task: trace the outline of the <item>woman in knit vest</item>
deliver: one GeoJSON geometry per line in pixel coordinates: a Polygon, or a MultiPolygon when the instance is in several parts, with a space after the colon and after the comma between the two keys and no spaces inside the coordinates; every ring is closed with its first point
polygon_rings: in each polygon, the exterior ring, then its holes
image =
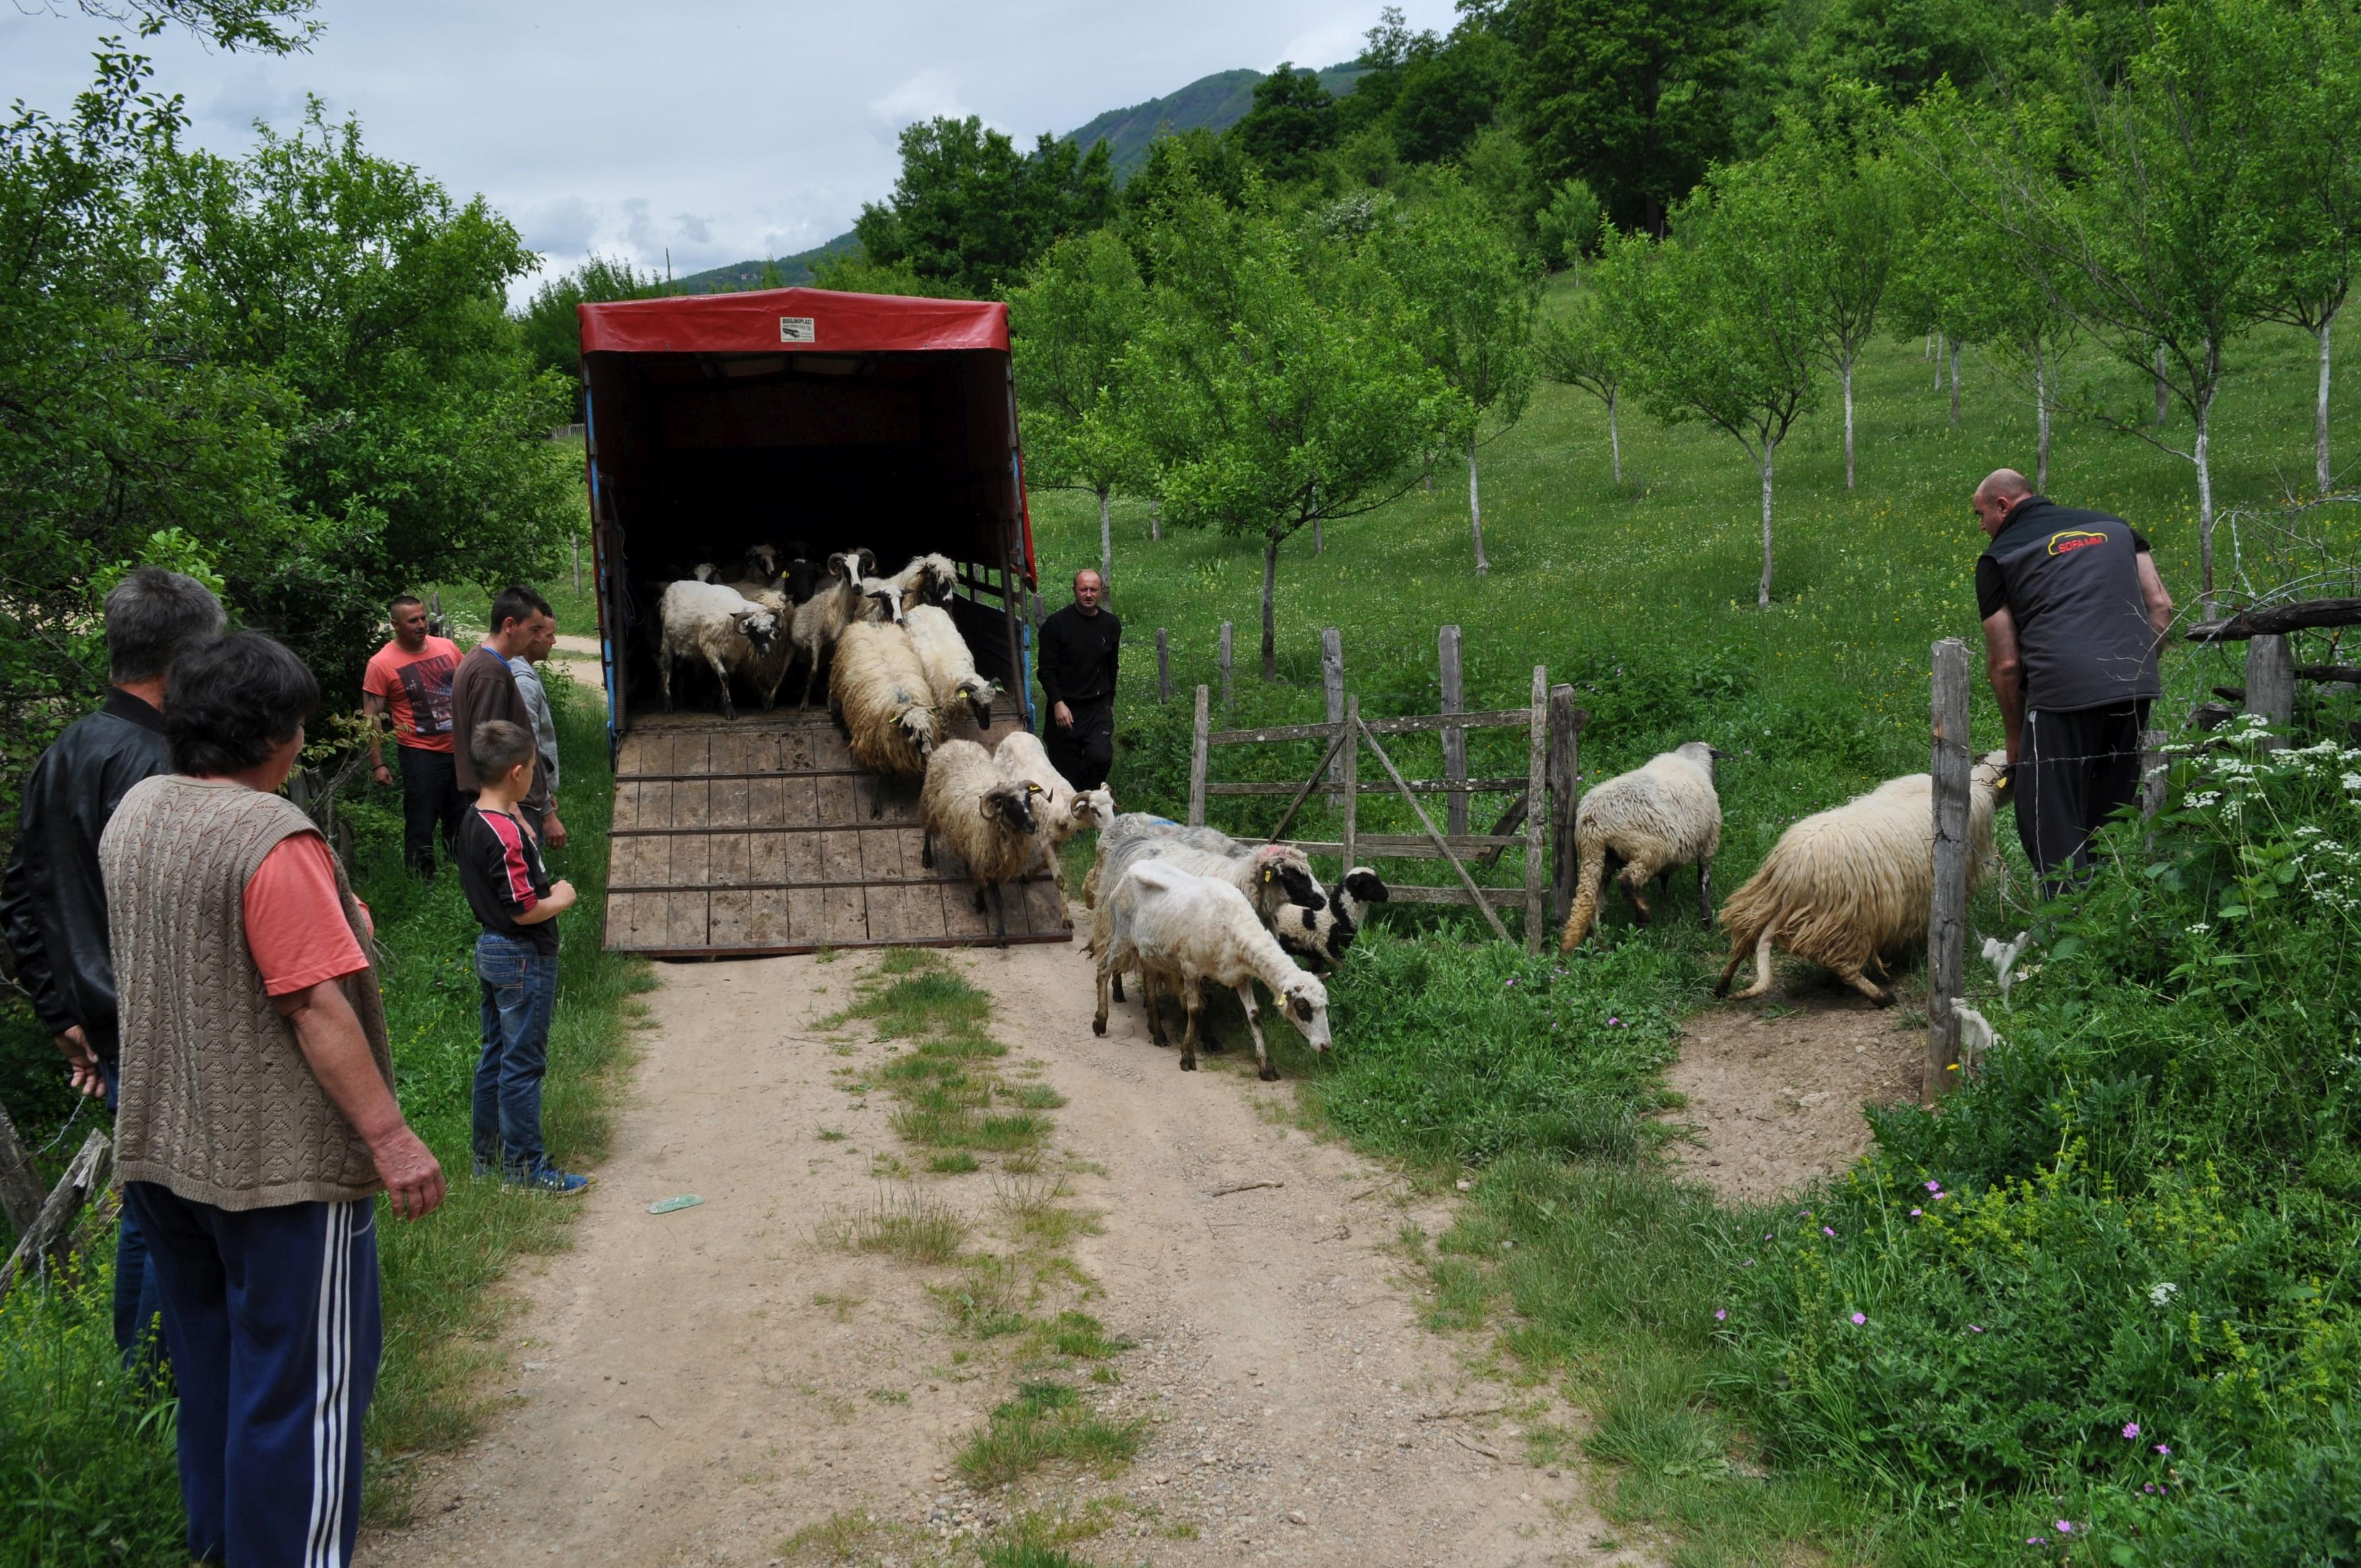
{"type": "Polygon", "coordinates": [[[148,1235],[180,1398],[179,1463],[192,1557],[258,1568],[340,1566],[350,1560],[360,1503],[361,1429],[381,1348],[372,1196],[382,1189],[405,1219],[431,1212],[445,1192],[439,1164],[407,1125],[396,1102],[383,1013],[371,964],[368,918],[307,817],[278,793],[303,744],[302,718],[317,702],[318,685],[293,653],[261,634],[244,631],[181,655],[168,675],[165,724],[175,772],[145,780],[125,796],[100,842],[121,1012],[121,1080],[115,1153],[127,1206],[148,1235]]]}

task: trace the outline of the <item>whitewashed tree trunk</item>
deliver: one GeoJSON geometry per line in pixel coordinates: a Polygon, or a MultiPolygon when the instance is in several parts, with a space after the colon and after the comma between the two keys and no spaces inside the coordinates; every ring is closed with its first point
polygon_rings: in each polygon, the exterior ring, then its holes
{"type": "Polygon", "coordinates": [[[1160,542],[1160,500],[1151,499],[1149,506],[1150,538],[1152,542],[1160,542]]]}
{"type": "Polygon", "coordinates": [[[1934,362],[1933,381],[1933,389],[1939,393],[1943,389],[1944,363],[1939,345],[1948,342],[1947,335],[1938,334],[1937,339],[1938,346],[1927,356],[1934,362]]]}
{"type": "Polygon", "coordinates": [[[2041,345],[2037,342],[2033,345],[2037,437],[2036,488],[2046,493],[2048,484],[2052,428],[2050,401],[2048,397],[2046,358],[2041,345]]]}
{"type": "Polygon", "coordinates": [[[2192,456],[2198,483],[2200,511],[2201,580],[2201,604],[2203,620],[2213,620],[2214,572],[2214,518],[2210,467],[2210,419],[2211,388],[2203,390],[2197,403],[2192,456]]]}
{"type": "Polygon", "coordinates": [[[1856,488],[1855,415],[1853,379],[1853,356],[1848,349],[1839,360],[1839,368],[1843,398],[1846,487],[1850,491],[1856,488]]]}
{"type": "Polygon", "coordinates": [[[1323,521],[1315,520],[1312,525],[1312,532],[1313,547],[1315,557],[1324,555],[1324,530],[1323,521]]]}
{"type": "Polygon", "coordinates": [[[1471,519],[1476,570],[1478,576],[1488,576],[1488,564],[1485,554],[1482,530],[1478,480],[1477,439],[1471,432],[1467,445],[1467,455],[1471,519]]]}
{"type": "Polygon", "coordinates": [[[1606,400],[1614,483],[1620,485],[1620,435],[1618,425],[1618,412],[1619,390],[1609,390],[1606,400]]]}
{"type": "Polygon", "coordinates": [[[1112,544],[1111,518],[1111,490],[1102,487],[1098,491],[1102,561],[1100,574],[1103,585],[1111,583],[1112,544]]]}
{"type": "Polygon", "coordinates": [[[1949,340],[1949,424],[1955,428],[1960,423],[1960,343],[1954,337],[1949,340]]]}
{"type": "Polygon", "coordinates": [[[2318,328],[2319,362],[2315,421],[2316,488],[2324,496],[2332,486],[2330,435],[2331,333],[2336,312],[2333,310],[2324,315],[2318,328]]]}
{"type": "Polygon", "coordinates": [[[1759,465],[1762,478],[1763,555],[1762,574],[1758,588],[1758,609],[1767,609],[1771,601],[1773,559],[1773,465],[1775,443],[1765,441],[1759,465]]]}

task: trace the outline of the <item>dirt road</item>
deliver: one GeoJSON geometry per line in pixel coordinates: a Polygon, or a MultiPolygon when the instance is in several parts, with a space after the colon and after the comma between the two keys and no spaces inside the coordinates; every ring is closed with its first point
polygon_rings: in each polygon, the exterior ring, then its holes
{"type": "MultiPolygon", "coordinates": [[[[630,1105],[569,1252],[512,1284],[525,1305],[509,1322],[509,1409],[474,1449],[434,1465],[420,1485],[414,1526],[368,1540],[363,1568],[446,1568],[453,1564],[771,1564],[795,1532],[863,1510],[884,1526],[855,1561],[961,1561],[960,1531],[987,1531],[1027,1499],[1027,1487],[977,1496],[959,1484],[951,1458],[1016,1376],[955,1330],[925,1288],[947,1273],[824,1246],[815,1234],[829,1214],[876,1201],[873,1162],[900,1154],[884,1095],[848,1096],[838,1072],[875,1058],[863,1025],[833,1045],[816,1021],[849,999],[860,956],[665,967],[630,1105]],[[651,1201],[693,1191],[703,1205],[653,1217],[651,1201]]],[[[1448,1214],[1408,1201],[1383,1169],[1284,1125],[1269,1108],[1290,1092],[1227,1064],[1189,1076],[1146,1040],[1136,1007],[1118,1010],[1109,1039],[1093,1037],[1088,961],[1073,948],[959,953],[960,965],[995,998],[994,1033],[1065,1096],[1054,1142],[1079,1203],[1103,1212],[1104,1233],[1074,1243],[1073,1258],[1103,1291],[1089,1310],[1136,1345],[1115,1360],[1121,1383],[1093,1394],[1109,1415],[1148,1418],[1146,1447],[1127,1474],[1049,1489],[1069,1508],[1098,1497],[1112,1528],[1067,1550],[1106,1563],[1498,1565],[1638,1561],[1588,1511],[1578,1479],[1526,1466],[1509,1394],[1460,1365],[1478,1346],[1426,1332],[1395,1243],[1405,1223],[1439,1232],[1448,1214]],[[1284,1183],[1216,1197],[1214,1190],[1253,1180],[1284,1183]]],[[[986,1223],[992,1176],[918,1177],[924,1190],[986,1223]]]]}

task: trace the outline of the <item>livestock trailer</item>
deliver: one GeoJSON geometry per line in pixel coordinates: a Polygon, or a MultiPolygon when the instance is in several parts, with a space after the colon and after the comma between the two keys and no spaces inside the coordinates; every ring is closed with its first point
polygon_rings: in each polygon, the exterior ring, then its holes
{"type": "MultiPolygon", "coordinates": [[[[602,658],[617,773],[607,945],[669,958],[789,952],[886,943],[962,944],[991,939],[990,916],[975,914],[958,870],[922,867],[914,781],[883,781],[853,764],[822,703],[802,709],[803,672],[792,673],[773,712],[741,700],[734,722],[707,711],[663,712],[656,674],[658,600],[664,586],[709,560],[728,576],[756,543],[825,556],[865,545],[889,573],[917,554],[940,553],[959,564],[960,588],[950,608],[982,671],[1003,688],[985,741],[1031,721],[1029,591],[1036,584],[1004,303],[862,295],[801,288],[580,305],[587,459],[602,658]]],[[[1011,940],[1071,939],[1045,872],[1005,891],[1011,940]]],[[[969,718],[950,731],[977,736],[969,718]]]]}

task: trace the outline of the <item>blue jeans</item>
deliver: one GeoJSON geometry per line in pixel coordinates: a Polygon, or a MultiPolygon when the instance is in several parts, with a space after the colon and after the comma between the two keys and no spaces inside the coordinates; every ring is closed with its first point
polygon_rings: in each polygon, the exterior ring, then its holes
{"type": "Polygon", "coordinates": [[[472,1146],[476,1161],[511,1175],[528,1175],[546,1163],[540,1120],[541,1091],[558,980],[558,958],[538,953],[529,942],[487,931],[478,936],[474,964],[480,984],[482,1050],[475,1078],[472,1106],[472,1146]]]}
{"type": "MultiPolygon", "coordinates": [[[[112,1310],[114,1337],[127,1368],[141,1359],[143,1346],[152,1365],[161,1366],[169,1358],[158,1321],[162,1307],[159,1284],[148,1262],[148,1247],[134,1213],[126,1203],[120,1212],[112,1310]]],[[[101,1060],[99,1065],[109,1113],[115,1111],[118,1095],[119,1068],[117,1061],[101,1060]]]]}

